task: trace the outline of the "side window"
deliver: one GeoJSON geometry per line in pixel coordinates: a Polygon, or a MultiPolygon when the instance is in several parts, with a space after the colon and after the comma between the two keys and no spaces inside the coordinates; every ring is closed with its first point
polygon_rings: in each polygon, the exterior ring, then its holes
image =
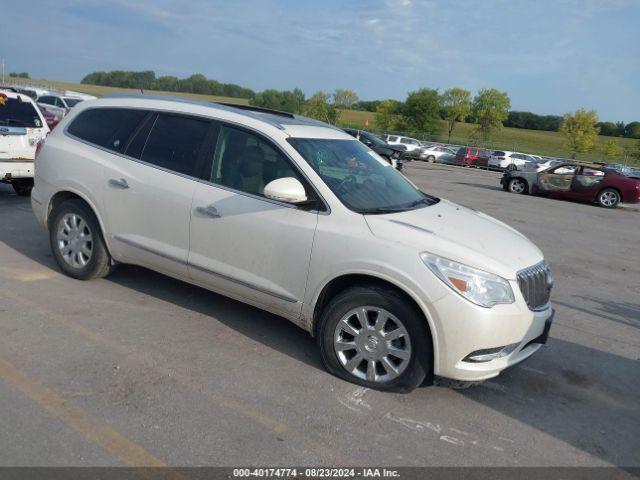
{"type": "Polygon", "coordinates": [[[59,107],[66,108],[65,104],[63,102],[59,97],[55,97],[55,106],[59,107]]]}
{"type": "Polygon", "coordinates": [[[396,136],[389,136],[387,141],[390,142],[396,142],[398,141],[398,137],[396,136]]]}
{"type": "Polygon", "coordinates": [[[51,106],[52,102],[52,97],[48,96],[43,96],[45,97],[40,97],[38,101],[39,103],[50,104],[51,106]]]}
{"type": "Polygon", "coordinates": [[[604,176],[604,172],[600,170],[584,167],[581,173],[581,175],[592,176],[604,176]]]}
{"type": "Polygon", "coordinates": [[[572,175],[576,173],[578,169],[578,166],[566,165],[565,166],[561,166],[552,171],[551,173],[556,174],[572,175]]]}
{"type": "Polygon", "coordinates": [[[148,112],[141,110],[136,110],[112,108],[92,108],[84,111],[77,116],[68,127],[68,132],[72,135],[80,139],[98,146],[117,152],[123,151],[127,141],[138,125],[146,116],[148,112]]]}
{"type": "Polygon", "coordinates": [[[145,162],[183,174],[196,176],[198,158],[204,143],[205,137],[211,125],[210,121],[184,116],[165,114],[159,114],[146,142],[140,159],[145,162]]]}
{"type": "Polygon", "coordinates": [[[293,177],[305,184],[303,179],[286,158],[269,143],[257,136],[245,131],[225,126],[221,126],[215,151],[210,180],[211,182],[255,195],[263,196],[265,186],[273,180],[288,177],[293,177]]]}

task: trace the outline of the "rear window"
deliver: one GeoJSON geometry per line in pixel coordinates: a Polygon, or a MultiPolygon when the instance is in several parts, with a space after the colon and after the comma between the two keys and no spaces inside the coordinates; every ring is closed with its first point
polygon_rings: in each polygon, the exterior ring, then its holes
{"type": "Polygon", "coordinates": [[[4,102],[0,102],[0,125],[33,128],[38,128],[42,127],[42,122],[35,108],[30,102],[21,100],[17,98],[4,98],[4,102]]]}
{"type": "Polygon", "coordinates": [[[504,156],[507,154],[503,151],[494,151],[492,155],[495,156],[504,156]]]}
{"type": "Polygon", "coordinates": [[[140,110],[113,108],[93,108],[83,112],[74,119],[67,129],[68,133],[80,139],[95,145],[117,152],[122,152],[129,138],[139,124],[147,115],[146,111],[140,110]]]}
{"type": "Polygon", "coordinates": [[[458,149],[457,153],[458,155],[462,155],[466,154],[466,147],[462,147],[458,149]]]}

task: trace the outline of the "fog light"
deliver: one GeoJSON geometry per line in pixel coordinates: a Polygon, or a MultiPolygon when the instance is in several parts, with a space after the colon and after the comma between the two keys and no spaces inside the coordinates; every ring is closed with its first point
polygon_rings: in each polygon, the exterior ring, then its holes
{"type": "Polygon", "coordinates": [[[515,350],[519,343],[515,343],[506,346],[498,347],[487,349],[478,350],[471,353],[462,360],[466,362],[478,363],[487,362],[507,356],[515,350]]]}

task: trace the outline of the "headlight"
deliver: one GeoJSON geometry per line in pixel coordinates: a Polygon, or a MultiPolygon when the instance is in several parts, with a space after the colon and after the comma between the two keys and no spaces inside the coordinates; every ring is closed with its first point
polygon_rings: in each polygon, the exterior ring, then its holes
{"type": "Polygon", "coordinates": [[[479,306],[490,308],[497,304],[509,304],[515,301],[514,294],[508,281],[498,276],[443,258],[427,253],[422,253],[420,256],[427,267],[440,279],[457,293],[479,306]]]}

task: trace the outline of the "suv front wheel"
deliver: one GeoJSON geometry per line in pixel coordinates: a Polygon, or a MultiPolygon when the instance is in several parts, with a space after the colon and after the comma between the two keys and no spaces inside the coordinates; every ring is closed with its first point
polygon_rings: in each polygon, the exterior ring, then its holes
{"type": "Polygon", "coordinates": [[[106,276],[113,270],[113,263],[106,248],[99,224],[96,217],[87,204],[78,199],[73,199],[62,202],[52,210],[49,228],[50,244],[54,257],[62,271],[69,276],[81,280],[87,280],[106,276]]]}
{"type": "Polygon", "coordinates": [[[348,288],[329,301],[320,319],[318,338],[323,362],[328,371],[345,380],[371,388],[388,391],[407,392],[421,385],[432,370],[432,349],[431,336],[421,313],[395,290],[375,285],[348,288]]]}

